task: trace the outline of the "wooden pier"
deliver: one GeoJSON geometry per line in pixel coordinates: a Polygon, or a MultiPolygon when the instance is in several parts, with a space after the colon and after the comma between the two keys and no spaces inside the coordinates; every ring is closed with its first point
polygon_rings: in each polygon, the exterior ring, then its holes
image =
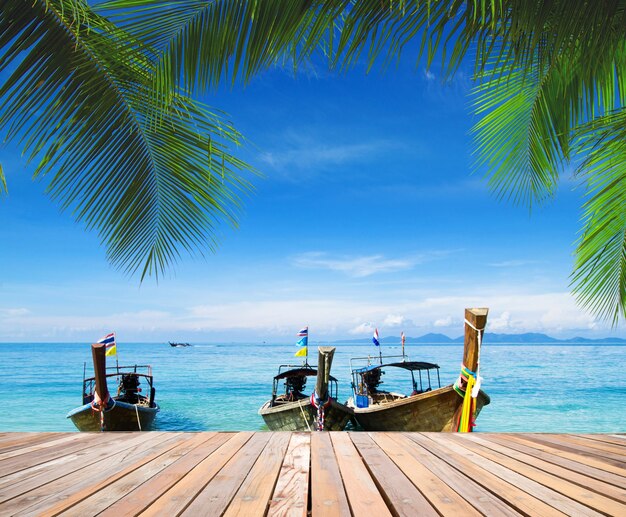
{"type": "Polygon", "coordinates": [[[626,435],[375,433],[343,432],[332,433],[210,432],[196,433],[152,432],[148,433],[0,433],[0,515],[102,515],[120,517],[128,515],[285,516],[430,516],[595,515],[626,516],[626,435]]]}

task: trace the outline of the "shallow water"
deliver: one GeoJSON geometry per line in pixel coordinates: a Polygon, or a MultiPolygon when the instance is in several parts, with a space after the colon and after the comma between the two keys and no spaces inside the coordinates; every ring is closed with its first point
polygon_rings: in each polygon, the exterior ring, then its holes
{"type": "MultiPolygon", "coordinates": [[[[485,407],[478,420],[477,431],[503,432],[514,431],[539,432],[626,432],[626,346],[545,346],[531,345],[491,346],[484,342],[481,358],[482,387],[491,396],[491,404],[485,407]]],[[[200,344],[187,348],[173,348],[166,344],[117,344],[120,364],[152,364],[157,393],[156,398],[161,408],[156,420],[156,427],[161,430],[257,430],[265,428],[257,410],[270,397],[273,378],[280,364],[298,364],[295,345],[239,344],[200,344]]],[[[91,354],[89,344],[19,344],[1,343],[0,348],[0,431],[71,431],[76,430],[66,416],[67,412],[80,404],[84,361],[88,361],[87,372],[91,375],[91,354]]],[[[462,353],[462,345],[409,345],[406,350],[411,359],[440,364],[442,385],[452,383],[458,374],[462,353]]],[[[350,358],[379,353],[372,345],[337,345],[332,372],[339,381],[339,401],[345,401],[350,395],[350,358]]],[[[389,373],[383,387],[410,391],[410,380],[404,384],[389,373]]],[[[383,346],[383,354],[399,354],[399,347],[383,346]]]]}

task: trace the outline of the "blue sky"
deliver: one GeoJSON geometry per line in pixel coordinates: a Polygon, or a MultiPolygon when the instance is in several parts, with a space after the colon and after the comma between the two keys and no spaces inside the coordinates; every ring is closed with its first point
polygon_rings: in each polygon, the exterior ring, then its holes
{"type": "Polygon", "coordinates": [[[625,335],[580,310],[568,290],[579,222],[582,190],[566,179],[553,203],[532,211],[497,199],[489,192],[480,170],[472,174],[471,114],[468,97],[470,83],[462,72],[452,83],[443,85],[436,71],[427,73],[406,60],[399,67],[367,75],[361,67],[344,74],[330,73],[320,64],[296,76],[275,68],[254,79],[248,87],[225,88],[202,99],[225,112],[250,142],[238,154],[264,172],[264,179],[253,179],[257,190],[247,198],[238,229],[221,226],[219,252],[204,259],[185,258],[157,283],[130,278],[108,265],[97,235],[89,233],[43,194],[45,183],[31,181],[32,170],[14,146],[0,147],[0,160],[7,175],[9,195],[0,201],[0,269],[0,341],[91,341],[114,329],[120,341],[292,341],[298,329],[309,324],[312,341],[368,337],[376,326],[382,336],[439,332],[455,337],[462,333],[463,307],[490,306],[488,329],[495,333],[543,332],[559,337],[625,335]]]}

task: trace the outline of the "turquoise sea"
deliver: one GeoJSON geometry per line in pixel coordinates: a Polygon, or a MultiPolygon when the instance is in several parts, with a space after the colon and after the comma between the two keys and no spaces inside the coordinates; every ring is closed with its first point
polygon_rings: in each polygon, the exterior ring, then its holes
{"type": "MultiPolygon", "coordinates": [[[[478,420],[477,431],[488,432],[526,431],[533,432],[626,432],[626,346],[492,345],[484,342],[481,358],[482,387],[491,397],[491,404],[485,407],[478,420]]],[[[300,362],[293,355],[298,348],[293,345],[248,344],[196,344],[188,348],[172,348],[168,344],[118,343],[119,364],[152,364],[157,392],[156,398],[161,408],[155,424],[160,430],[263,430],[263,422],[256,410],[270,397],[273,377],[279,365],[300,362]]],[[[67,412],[81,403],[81,389],[84,361],[91,372],[90,344],[20,344],[2,343],[0,347],[0,431],[74,431],[74,427],[66,417],[67,412]]],[[[452,383],[458,374],[462,353],[462,345],[409,345],[406,350],[411,359],[440,364],[442,385],[452,383]]],[[[339,379],[339,399],[344,402],[350,394],[349,358],[379,353],[371,344],[355,345],[337,345],[332,374],[339,379]]],[[[385,387],[410,391],[409,383],[388,374],[385,387]]],[[[400,354],[399,347],[383,346],[383,354],[400,354]]]]}

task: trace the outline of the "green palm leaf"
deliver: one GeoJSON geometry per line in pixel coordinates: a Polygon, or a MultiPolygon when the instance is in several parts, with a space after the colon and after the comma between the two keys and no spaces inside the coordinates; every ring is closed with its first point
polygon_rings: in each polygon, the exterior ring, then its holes
{"type": "Polygon", "coordinates": [[[577,248],[576,259],[576,268],[573,278],[574,291],[582,305],[602,317],[617,323],[619,317],[626,317],[626,111],[622,110],[598,119],[583,127],[580,132],[581,147],[586,156],[577,173],[586,179],[588,199],[584,206],[583,222],[584,226],[577,248]]]}
{"type": "Polygon", "coordinates": [[[476,168],[487,167],[490,187],[499,195],[530,206],[536,202],[541,203],[553,196],[557,188],[560,165],[568,149],[563,146],[561,136],[569,134],[570,128],[563,125],[564,120],[559,115],[560,111],[554,95],[561,87],[559,74],[553,69],[542,71],[536,69],[531,73],[516,69],[503,74],[496,70],[487,71],[491,77],[476,89],[475,112],[484,117],[474,126],[476,162],[476,168]]]}
{"type": "Polygon", "coordinates": [[[193,254],[215,248],[216,230],[221,221],[235,225],[241,194],[251,187],[241,173],[250,168],[228,152],[228,146],[241,143],[241,137],[221,115],[174,91],[166,109],[156,102],[151,86],[155,53],[144,44],[92,12],[84,1],[19,1],[7,2],[0,13],[0,71],[9,76],[0,87],[0,125],[8,139],[18,139],[30,159],[41,157],[34,176],[47,178],[49,194],[90,228],[98,231],[113,264],[131,273],[157,276],[178,259],[181,249],[193,254]]]}
{"type": "Polygon", "coordinates": [[[240,1],[220,1],[184,0],[174,3],[155,0],[115,0],[98,4],[97,11],[160,52],[155,83],[163,96],[176,87],[205,90],[216,86],[226,79],[234,82],[239,79],[246,81],[255,74],[282,59],[301,62],[320,46],[323,36],[332,29],[334,21],[351,1],[325,2],[318,0],[289,1],[285,0],[240,1]]]}

